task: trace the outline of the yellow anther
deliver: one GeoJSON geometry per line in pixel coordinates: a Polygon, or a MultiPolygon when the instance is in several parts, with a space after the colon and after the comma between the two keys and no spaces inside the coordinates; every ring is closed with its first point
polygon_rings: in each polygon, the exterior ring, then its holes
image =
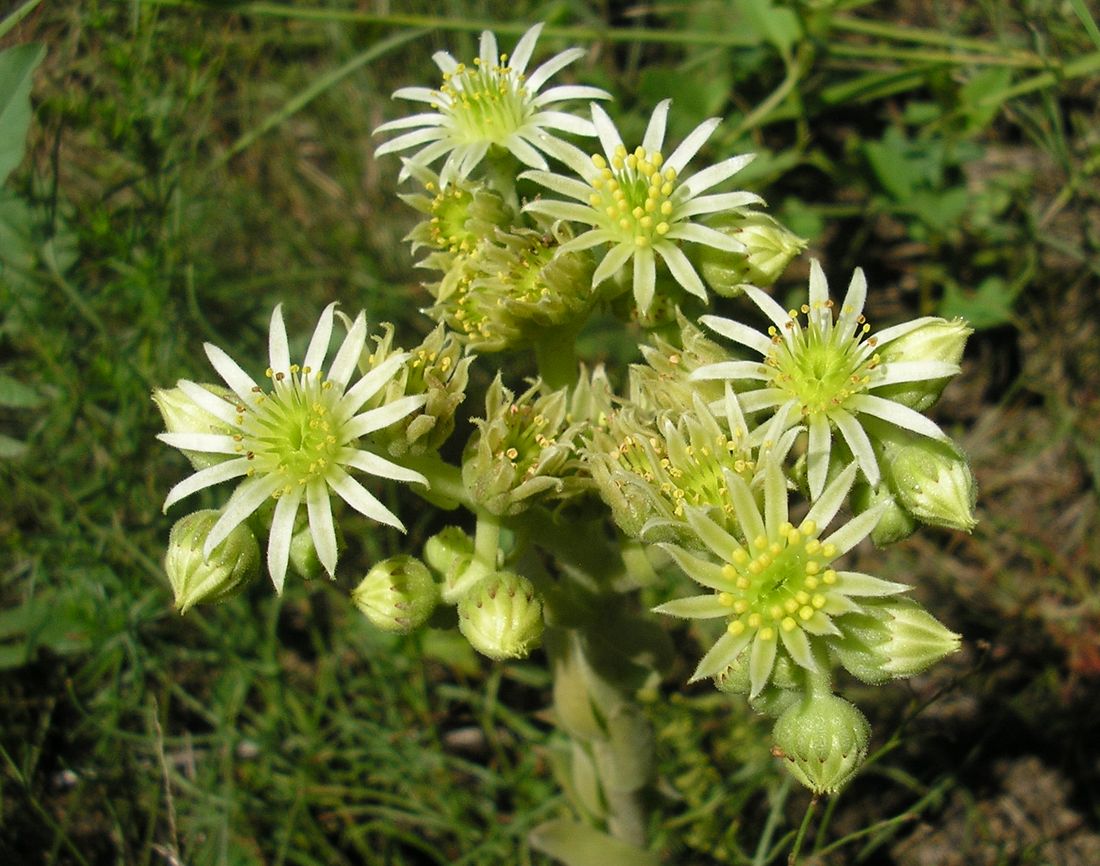
{"type": "Polygon", "coordinates": [[[816,609],[820,609],[824,607],[826,602],[825,596],[821,594],[815,594],[811,600],[811,605],[816,609]]]}
{"type": "Polygon", "coordinates": [[[740,599],[734,602],[733,609],[735,613],[741,614],[747,611],[749,606],[748,602],[742,599],[740,599]]]}
{"type": "Polygon", "coordinates": [[[751,627],[755,628],[759,627],[762,621],[761,615],[757,612],[753,612],[748,616],[747,620],[747,624],[751,627]]]}
{"type": "Polygon", "coordinates": [[[820,570],[820,564],[815,560],[808,560],[805,565],[805,573],[808,575],[816,575],[820,570]]]}
{"type": "Polygon", "coordinates": [[[814,537],[805,543],[805,550],[810,554],[814,554],[818,552],[822,546],[819,540],[814,537]]]}
{"type": "Polygon", "coordinates": [[[793,631],[797,627],[797,623],[792,617],[787,617],[782,620],[781,626],[785,632],[789,632],[793,631]]]}
{"type": "Polygon", "coordinates": [[[778,605],[774,605],[770,607],[769,612],[770,617],[774,620],[780,619],[783,615],[783,608],[778,605]]]}
{"type": "Polygon", "coordinates": [[[778,555],[782,551],[783,547],[777,542],[772,542],[769,546],[769,551],[773,557],[778,555]]]}
{"type": "Polygon", "coordinates": [[[636,206],[632,211],[633,216],[637,219],[640,219],[644,215],[644,211],[642,207],[636,206]]]}
{"type": "Polygon", "coordinates": [[[594,207],[598,207],[603,201],[603,197],[596,193],[592,193],[589,197],[590,204],[594,207]]]}
{"type": "Polygon", "coordinates": [[[769,641],[774,639],[776,635],[775,630],[770,627],[760,629],[759,636],[762,640],[769,641]]]}
{"type": "Polygon", "coordinates": [[[660,235],[665,235],[669,231],[670,227],[667,222],[660,222],[656,227],[656,232],[660,235]]]}
{"type": "Polygon", "coordinates": [[[826,570],[822,576],[822,581],[827,585],[832,585],[836,583],[837,577],[837,572],[832,569],[826,570]]]}
{"type": "Polygon", "coordinates": [[[798,610],[798,614],[801,619],[807,621],[812,618],[814,612],[813,608],[808,606],[804,606],[798,610]]]}
{"type": "Polygon", "coordinates": [[[733,552],[731,557],[733,561],[739,565],[745,565],[749,560],[749,554],[742,548],[738,547],[733,552]]]}
{"type": "Polygon", "coordinates": [[[825,544],[822,549],[822,554],[827,558],[831,559],[837,556],[838,552],[838,549],[835,544],[825,544]]]}
{"type": "Polygon", "coordinates": [[[657,151],[650,154],[649,157],[653,163],[655,167],[659,167],[663,162],[663,155],[658,151],[657,151]]]}
{"type": "Polygon", "coordinates": [[[800,604],[793,598],[788,598],[784,603],[784,608],[787,613],[792,613],[796,611],[800,604]]]}
{"type": "Polygon", "coordinates": [[[660,189],[662,194],[667,197],[671,194],[674,188],[673,184],[670,182],[665,182],[660,189]]]}
{"type": "Polygon", "coordinates": [[[634,239],[636,247],[641,248],[647,247],[649,243],[649,239],[644,235],[636,235],[634,239]]]}
{"type": "Polygon", "coordinates": [[[739,620],[728,623],[727,630],[731,635],[737,636],[741,634],[745,631],[745,624],[739,620]]]}
{"type": "Polygon", "coordinates": [[[670,167],[665,170],[664,175],[665,179],[670,182],[674,181],[677,177],[677,173],[675,169],[670,167]]]}
{"type": "Polygon", "coordinates": [[[816,536],[818,529],[816,522],[811,520],[807,520],[802,523],[800,529],[807,537],[816,536]]]}

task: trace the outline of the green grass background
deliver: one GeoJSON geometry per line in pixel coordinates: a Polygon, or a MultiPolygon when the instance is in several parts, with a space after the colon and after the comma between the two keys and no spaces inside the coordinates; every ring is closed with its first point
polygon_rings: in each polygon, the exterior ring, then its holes
{"type": "MultiPolygon", "coordinates": [[[[209,339],[241,358],[263,358],[270,308],[285,301],[290,328],[302,334],[329,300],[396,324],[409,344],[431,325],[414,311],[428,302],[402,241],[414,214],[395,198],[396,159],[373,160],[371,129],[406,110],[388,95],[403,84],[435,84],[434,49],[472,57],[480,28],[492,25],[507,46],[533,21],[547,21],[539,57],[576,43],[591,49],[572,78],[611,89],[625,137],[638,135],[657,100],[674,97],[670,140],[711,114],[727,118],[702,158],[754,150],[761,155],[741,180],[804,237],[838,283],[858,264],[868,270],[876,325],[919,314],[966,315],[977,327],[961,379],[948,390],[937,416],[970,450],[983,491],[973,536],[929,532],[871,559],[920,586],[917,595],[967,638],[966,650],[928,678],[857,695],[876,726],[875,759],[851,790],[819,811],[805,852],[821,863],[1096,863],[1100,764],[1093,742],[1100,697],[1100,526],[1100,345],[1098,314],[1100,36],[1086,0],[908,0],[624,2],[613,0],[274,3],[29,0],[0,26],[0,47],[37,41],[47,52],[34,78],[27,156],[0,192],[0,492],[0,855],[7,864],[521,864],[547,862],[526,848],[526,831],[562,809],[548,765],[547,676],[536,662],[494,667],[444,631],[397,639],[374,632],[346,603],[357,569],[401,549],[405,539],[379,526],[355,526],[342,582],[293,583],[280,601],[263,585],[226,605],[176,616],[160,561],[171,521],[159,507],[186,463],[152,437],[162,428],[148,394],[183,377],[213,379],[199,348],[209,339]]],[[[671,863],[782,863],[809,796],[786,783],[768,753],[767,726],[706,688],[681,686],[687,675],[667,681],[653,704],[666,799],[653,836],[671,863]]],[[[586,355],[619,364],[630,357],[629,340],[592,336],[586,355]]],[[[415,549],[438,524],[398,498],[415,549]]],[[[780,295],[805,284],[806,259],[778,285],[780,295]]]]}

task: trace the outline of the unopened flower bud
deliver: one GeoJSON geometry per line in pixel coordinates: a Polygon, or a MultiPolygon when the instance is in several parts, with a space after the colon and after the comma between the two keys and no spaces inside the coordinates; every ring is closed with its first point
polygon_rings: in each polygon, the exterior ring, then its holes
{"type": "MultiPolygon", "coordinates": [[[[291,539],[289,555],[289,564],[300,577],[306,580],[312,580],[327,573],[318,555],[306,513],[302,511],[295,523],[295,530],[291,539]]],[[[342,551],[345,546],[343,534],[340,524],[335,522],[334,527],[338,551],[342,551]]]]}
{"type": "Polygon", "coordinates": [[[967,461],[949,446],[926,438],[914,436],[910,444],[890,448],[884,474],[899,504],[910,514],[922,523],[970,532],[977,522],[974,515],[977,493],[976,482],[967,461]]]}
{"type": "Polygon", "coordinates": [[[375,564],[351,594],[352,602],[375,626],[385,631],[405,634],[421,626],[433,612],[439,600],[439,590],[428,569],[420,560],[408,555],[397,555],[375,564]]]}
{"type": "Polygon", "coordinates": [[[834,695],[811,692],[784,712],[776,722],[773,732],[775,744],[782,753],[792,774],[816,794],[836,792],[852,777],[865,758],[870,734],[870,726],[861,711],[848,701],[834,695]]]}
{"type": "Polygon", "coordinates": [[[175,523],[171,531],[165,561],[165,569],[175,595],[176,605],[181,615],[196,604],[221,602],[234,596],[260,575],[260,551],[255,537],[246,524],[238,525],[211,553],[208,559],[203,557],[203,550],[206,539],[221,513],[215,510],[202,510],[185,516],[175,523]]]}
{"type": "MultiPolygon", "coordinates": [[[[929,317],[925,324],[886,344],[879,353],[882,363],[937,361],[957,365],[961,360],[967,339],[974,331],[964,319],[948,320],[936,317],[929,317]]],[[[873,394],[902,404],[919,412],[924,412],[938,400],[951,377],[943,377],[937,379],[903,382],[875,389],[873,394]]]]}
{"type": "Polygon", "coordinates": [[[859,514],[872,507],[880,506],[884,509],[870,537],[876,546],[884,547],[909,537],[917,528],[917,521],[903,508],[899,505],[886,484],[881,484],[873,488],[865,483],[859,483],[852,488],[851,505],[854,513],[859,514]]]}
{"type": "Polygon", "coordinates": [[[843,637],[831,640],[831,648],[842,665],[857,678],[867,683],[878,684],[893,678],[905,678],[919,674],[959,648],[960,636],[948,629],[916,602],[906,599],[890,599],[878,601],[866,601],[861,612],[848,615],[837,621],[843,637]]]}
{"type": "Polygon", "coordinates": [[[730,297],[741,294],[743,284],[750,284],[765,288],[774,284],[792,259],[806,247],[806,241],[791,232],[769,215],[758,212],[732,212],[712,222],[712,227],[742,243],[747,251],[743,253],[734,253],[709,246],[699,245],[698,250],[699,267],[706,282],[719,296],[730,297]]]}
{"type": "Polygon", "coordinates": [[[526,657],[540,642],[544,626],[541,601],[531,582],[525,578],[512,572],[496,572],[483,579],[468,591],[458,605],[459,626],[462,633],[476,650],[493,659],[499,660],[526,657]]]}
{"type": "MultiPolygon", "coordinates": [[[[232,435],[235,431],[217,417],[200,406],[178,386],[166,389],[154,389],[152,399],[161,413],[167,433],[217,433],[232,435]]],[[[234,455],[180,449],[196,470],[205,469],[230,458],[234,455]]],[[[238,400],[229,389],[215,384],[202,384],[201,387],[218,397],[232,401],[238,400]]]]}
{"type": "Polygon", "coordinates": [[[471,556],[474,551],[474,540],[463,530],[456,526],[448,526],[425,542],[423,553],[426,563],[439,574],[445,578],[451,573],[463,558],[471,556]]]}
{"type": "MultiPolygon", "coordinates": [[[[748,695],[751,691],[749,669],[750,649],[747,648],[740,653],[734,661],[714,677],[714,682],[717,689],[728,694],[741,694],[748,695]]],[[[780,690],[796,690],[802,687],[796,666],[785,653],[780,653],[776,657],[770,678],[768,683],[780,690]]]]}

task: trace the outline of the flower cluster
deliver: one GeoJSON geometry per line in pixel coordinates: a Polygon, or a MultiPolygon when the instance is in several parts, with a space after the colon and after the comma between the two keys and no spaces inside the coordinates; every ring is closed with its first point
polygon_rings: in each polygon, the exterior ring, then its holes
{"type": "Polygon", "coordinates": [[[686,619],[708,644],[692,674],[774,716],[775,753],[814,792],[833,792],[852,778],[867,752],[871,726],[856,707],[834,693],[837,669],[871,684],[918,674],[957,648],[960,638],[904,594],[909,586],[845,566],[845,556],[867,537],[879,545],[899,540],[922,523],[968,531],[975,525],[975,483],[965,456],[927,412],[959,369],[969,326],[931,316],[873,331],[864,314],[868,283],[857,268],[840,303],[832,300],[822,264],[811,260],[805,300],[787,310],[767,291],[808,244],[767,213],[757,192],[725,187],[754,157],[717,135],[719,118],[704,119],[675,146],[665,145],[671,100],[658,101],[636,146],[628,148],[610,111],[595,102],[570,112],[570,102],[611,99],[604,90],[584,84],[545,85],[584,54],[579,48],[563,50],[529,72],[542,26],[535,25],[505,55],[488,31],[469,66],[440,50],[433,57],[444,78],[438,88],[404,87],[393,94],[431,109],[387,122],[375,131],[394,134],[375,153],[401,155],[400,179],[418,184],[402,198],[421,219],[406,238],[426,273],[423,339],[406,351],[391,324],[368,336],[366,319],[325,307],[299,362],[294,363],[280,305],[271,314],[266,375],[258,381],[213,344],[205,354],[225,385],[185,381],[153,395],[168,429],[159,439],[183,452],[195,471],[168,491],[165,508],[223,482],[238,482],[224,505],[187,514],[172,531],[165,567],[180,609],[229,599],[256,579],[264,534],[270,578],[281,593],[288,573],[335,576],[343,540],[342,505],[378,523],[404,529],[398,516],[360,478],[403,482],[432,505],[469,512],[431,535],[418,555],[406,551],[369,564],[350,597],[371,625],[400,635],[427,627],[455,628],[475,650],[494,660],[524,658],[544,639],[554,677],[554,716],[575,741],[562,775],[583,815],[620,830],[640,813],[614,809],[648,785],[647,725],[632,696],[652,688],[672,648],[668,633],[629,594],[645,585],[660,614],[686,619]],[[623,373],[577,363],[578,335],[606,360],[616,318],[640,346],[641,360],[623,373]],[[537,373],[520,390],[507,386],[506,372],[532,373],[511,356],[485,372],[485,355],[531,349],[537,373]],[[700,312],[716,297],[766,324],[700,312]],[[477,383],[484,383],[484,413],[472,419],[462,406],[477,383]],[[597,137],[600,153],[582,151],[568,136],[597,137]],[[338,321],[346,331],[328,362],[338,321]]]}

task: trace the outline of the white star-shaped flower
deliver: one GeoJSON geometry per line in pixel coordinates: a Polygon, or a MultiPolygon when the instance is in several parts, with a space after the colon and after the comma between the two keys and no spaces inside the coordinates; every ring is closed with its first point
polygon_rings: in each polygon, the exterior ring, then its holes
{"type": "Polygon", "coordinates": [[[528,204],[525,209],[554,218],[578,222],[592,227],[561,247],[563,251],[586,249],[607,243],[610,247],[593,274],[593,289],[633,260],[633,291],[639,310],[648,311],[654,295],[657,258],[664,261],[675,280],[690,293],[706,301],[707,295],[703,282],[678,244],[687,241],[737,253],[746,251],[744,245],[725,234],[693,221],[696,217],[762,203],[761,197],[745,191],[701,195],[730,177],[754,159],[752,154],[732,157],[689,176],[683,176],[688,163],[711,136],[721,120],[713,117],[701,123],[665,158],[663,150],[670,99],[657,104],[639,147],[629,153],[612,121],[599,105],[592,104],[592,119],[605,155],[587,156],[574,146],[554,141],[546,151],[569,166],[582,180],[544,171],[529,171],[521,175],[576,201],[538,199],[528,204]]]}
{"type": "Polygon", "coordinates": [[[721,362],[702,367],[692,373],[694,379],[759,380],[764,387],[739,394],[742,408],[747,414],[771,409],[776,415],[767,426],[770,437],[799,423],[808,427],[808,481],[812,499],[820,496],[826,484],[834,427],[849,448],[869,484],[877,485],[881,477],[872,442],[858,416],[867,416],[940,441],[949,438],[933,421],[900,403],[875,394],[876,389],[897,383],[933,380],[956,375],[959,365],[942,361],[912,359],[884,362],[878,353],[883,347],[933,320],[923,318],[896,325],[869,337],[870,326],[862,314],[868,285],[861,269],[856,269],[835,321],[826,279],[818,261],[811,262],[808,303],[788,312],[762,290],[746,285],[745,292],[773,323],[766,335],[738,321],[707,315],[699,320],[714,331],[763,355],[763,362],[750,360],[721,362]]]}
{"type": "Polygon", "coordinates": [[[714,558],[702,558],[674,544],[662,545],[689,577],[714,592],[670,601],[654,609],[658,612],[686,618],[728,619],[726,630],[698,664],[692,680],[714,676],[734,664],[746,649],[752,698],[767,685],[779,654],[786,654],[799,668],[819,672],[818,658],[825,657],[823,639],[842,634],[832,620],[862,609],[857,599],[891,596],[908,590],[905,585],[858,572],[835,570],[833,563],[872,532],[886,505],[874,506],[823,538],[819,536],[841,507],[856,476],[856,465],[851,464],[828,486],[797,527],[789,521],[787,485],[778,460],[769,458],[764,469],[763,511],[746,481],[734,472],[726,472],[726,480],[744,544],[721,527],[700,508],[687,509],[689,524],[714,558]]]}
{"type": "Polygon", "coordinates": [[[291,363],[285,326],[279,305],[272,314],[269,338],[269,388],[264,390],[223,351],[210,343],[205,345],[206,356],[233,393],[224,399],[192,381],[180,380],[179,387],[196,405],[219,420],[219,432],[200,431],[161,433],[159,439],[181,450],[227,456],[222,461],[196,472],[170,489],[164,508],[193,493],[223,481],[242,479],[211,529],[203,550],[206,556],[269,498],[275,499],[266,563],[277,592],[283,590],[296,514],[305,504],[311,535],[321,563],[331,576],[337,564],[337,546],[330,501],[332,491],[365,516],[403,530],[400,520],[349,473],[349,469],[404,482],[427,483],[425,477],[368,451],[361,439],[401,419],[425,403],[425,395],[405,397],[373,409],[359,412],[397,373],[409,355],[398,353],[350,385],[367,338],[365,314],[357,316],[325,375],[322,369],[331,337],[335,303],[323,311],[301,365],[291,363]]]}
{"type": "Polygon", "coordinates": [[[554,108],[558,103],[578,99],[611,99],[610,94],[596,87],[567,85],[541,89],[553,75],[585,54],[583,49],[573,47],[554,56],[528,75],[526,70],[542,27],[541,22],[528,30],[517,43],[511,57],[498,53],[496,36],[487,30],[481,34],[479,54],[471,66],[459,63],[450,53],[441,50],[432,57],[443,73],[443,83],[438,91],[422,87],[405,87],[394,92],[394,97],[427,104],[434,110],[391,121],[380,126],[375,133],[409,130],[378,147],[376,156],[419,148],[399,174],[403,180],[414,166],[426,166],[447,154],[439,176],[441,186],[468,176],[494,144],[508,150],[524,165],[543,170],[548,166],[539,150],[546,150],[546,142],[555,140],[547,130],[556,130],[586,136],[595,134],[590,122],[554,108]]]}

